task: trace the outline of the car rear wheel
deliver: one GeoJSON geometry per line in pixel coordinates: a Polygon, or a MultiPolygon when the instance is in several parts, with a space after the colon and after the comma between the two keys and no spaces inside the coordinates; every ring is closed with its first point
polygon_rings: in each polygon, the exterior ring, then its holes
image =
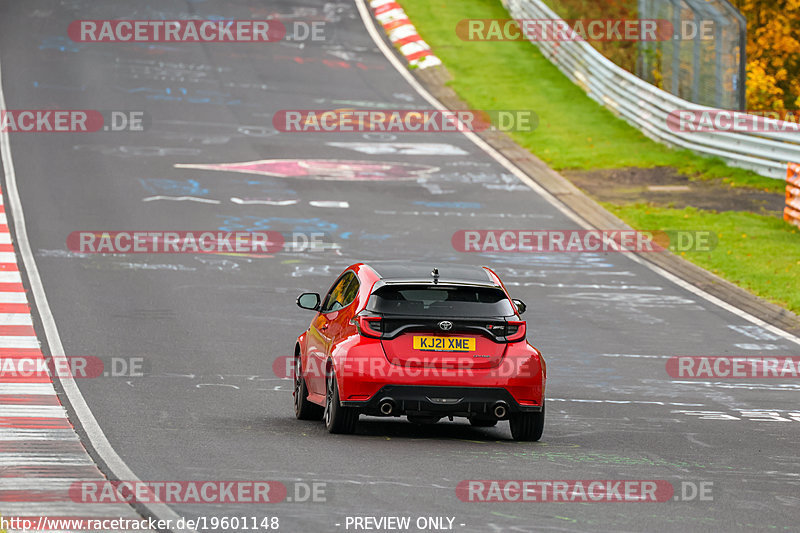
{"type": "Polygon", "coordinates": [[[297,419],[302,420],[318,420],[322,419],[324,411],[323,407],[313,403],[308,400],[308,391],[305,379],[303,379],[301,358],[297,355],[295,359],[294,407],[295,413],[297,419]]]}
{"type": "Polygon", "coordinates": [[[326,427],[330,433],[347,434],[351,434],[355,432],[359,414],[358,410],[341,406],[339,395],[338,386],[334,371],[332,368],[327,376],[326,385],[326,401],[324,413],[324,419],[326,427]]]}
{"type": "Polygon", "coordinates": [[[543,403],[541,412],[537,413],[517,413],[512,415],[510,419],[510,429],[514,440],[523,441],[539,441],[543,432],[545,416],[545,407],[543,403]]]}
{"type": "Polygon", "coordinates": [[[476,417],[472,417],[468,419],[470,423],[473,427],[494,427],[498,423],[497,419],[476,417]]]}

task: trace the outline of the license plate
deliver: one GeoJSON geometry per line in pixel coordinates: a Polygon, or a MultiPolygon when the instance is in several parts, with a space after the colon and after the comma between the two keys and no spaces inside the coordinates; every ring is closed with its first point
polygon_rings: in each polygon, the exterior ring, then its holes
{"type": "Polygon", "coordinates": [[[446,337],[423,336],[413,336],[413,347],[415,350],[430,351],[443,351],[466,352],[475,351],[476,347],[476,338],[446,337]]]}

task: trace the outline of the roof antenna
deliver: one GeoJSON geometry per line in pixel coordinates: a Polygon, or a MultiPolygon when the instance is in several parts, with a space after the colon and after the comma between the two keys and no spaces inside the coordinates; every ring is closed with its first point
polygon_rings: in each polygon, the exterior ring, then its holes
{"type": "Polygon", "coordinates": [[[439,272],[438,268],[434,268],[431,273],[432,277],[433,275],[433,280],[434,284],[438,284],[439,276],[439,272]]]}

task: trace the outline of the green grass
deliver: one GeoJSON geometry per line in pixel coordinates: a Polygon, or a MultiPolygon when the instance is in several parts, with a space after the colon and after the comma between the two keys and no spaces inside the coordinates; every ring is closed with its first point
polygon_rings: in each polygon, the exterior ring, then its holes
{"type": "MultiPolygon", "coordinates": [[[[733,186],[751,187],[776,192],[784,191],[785,182],[759,176],[751,172],[726,166],[721,160],[699,156],[687,151],[677,151],[652,141],[588,97],[528,42],[464,42],[454,33],[457,22],[465,18],[491,19],[510,17],[498,0],[400,0],[421,35],[432,47],[455,79],[449,84],[472,109],[532,109],[539,115],[540,125],[534,132],[513,133],[514,140],[557,169],[602,169],[606,168],[671,166],[695,179],[721,179],[733,186]]],[[[606,204],[606,208],[637,229],[710,230],[719,236],[717,247],[712,252],[683,254],[685,258],[767,299],[800,314],[800,232],[779,218],[749,213],[701,211],[693,208],[681,209],[662,208],[639,204],[622,206],[606,204]]]]}
{"type": "Polygon", "coordinates": [[[744,186],[779,192],[783,186],[781,181],[763,177],[746,170],[729,167],[720,159],[699,156],[685,150],[674,150],[651,140],[587,96],[540,53],[537,47],[526,41],[502,42],[462,41],[455,32],[456,23],[465,18],[494,19],[511,18],[498,0],[400,0],[421,35],[432,47],[454,77],[451,86],[473,109],[533,110],[539,115],[539,126],[534,132],[513,132],[513,139],[558,170],[670,166],[695,179],[722,179],[733,186],[744,186]]]}
{"type": "Polygon", "coordinates": [[[785,223],[782,219],[750,213],[736,212],[717,213],[693,208],[677,209],[663,208],[642,204],[620,206],[604,203],[604,207],[636,228],[646,230],[664,230],[673,229],[714,231],[718,238],[718,243],[711,252],[692,252],[680,253],[684,258],[772,302],[785,307],[796,313],[800,312],[800,230],[785,223]]]}

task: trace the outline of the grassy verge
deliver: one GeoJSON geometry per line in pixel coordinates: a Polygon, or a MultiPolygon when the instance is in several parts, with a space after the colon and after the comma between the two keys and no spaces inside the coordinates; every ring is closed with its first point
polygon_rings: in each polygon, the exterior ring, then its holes
{"type": "Polygon", "coordinates": [[[535,111],[540,118],[538,128],[531,132],[517,132],[512,135],[517,142],[557,169],[584,169],[671,166],[696,179],[722,179],[733,186],[746,186],[778,192],[782,187],[781,181],[762,177],[750,171],[728,167],[721,159],[698,156],[687,150],[674,150],[651,140],[587,96],[540,53],[538,49],[527,41],[501,42],[462,41],[455,33],[456,23],[465,18],[491,19],[510,18],[499,0],[402,0],[401,3],[424,39],[430,44],[454,77],[451,86],[474,109],[529,109],[535,111]]]}
{"type": "Polygon", "coordinates": [[[735,212],[716,213],[692,208],[678,209],[661,208],[643,204],[619,206],[603,203],[604,207],[636,228],[652,230],[684,229],[691,230],[713,230],[720,241],[712,252],[685,252],[680,255],[696,264],[728,280],[796,313],[800,313],[800,290],[797,285],[800,272],[800,232],[780,219],[751,213],[735,212]]]}
{"type": "MultiPolygon", "coordinates": [[[[489,19],[509,17],[499,0],[400,0],[422,36],[432,47],[454,77],[451,86],[472,109],[532,109],[540,116],[540,125],[535,131],[514,133],[514,140],[558,170],[670,166],[697,179],[723,179],[729,184],[778,192],[783,190],[783,182],[762,177],[747,171],[728,167],[722,161],[668,148],[652,141],[585,95],[581,89],[573,84],[529,42],[464,42],[454,33],[457,22],[465,18],[489,19]]],[[[641,205],[607,205],[607,209],[638,229],[711,230],[719,236],[718,246],[709,253],[686,253],[687,259],[767,299],[800,314],[800,233],[777,218],[747,213],[701,211],[690,208],[681,210],[641,205]]]]}

